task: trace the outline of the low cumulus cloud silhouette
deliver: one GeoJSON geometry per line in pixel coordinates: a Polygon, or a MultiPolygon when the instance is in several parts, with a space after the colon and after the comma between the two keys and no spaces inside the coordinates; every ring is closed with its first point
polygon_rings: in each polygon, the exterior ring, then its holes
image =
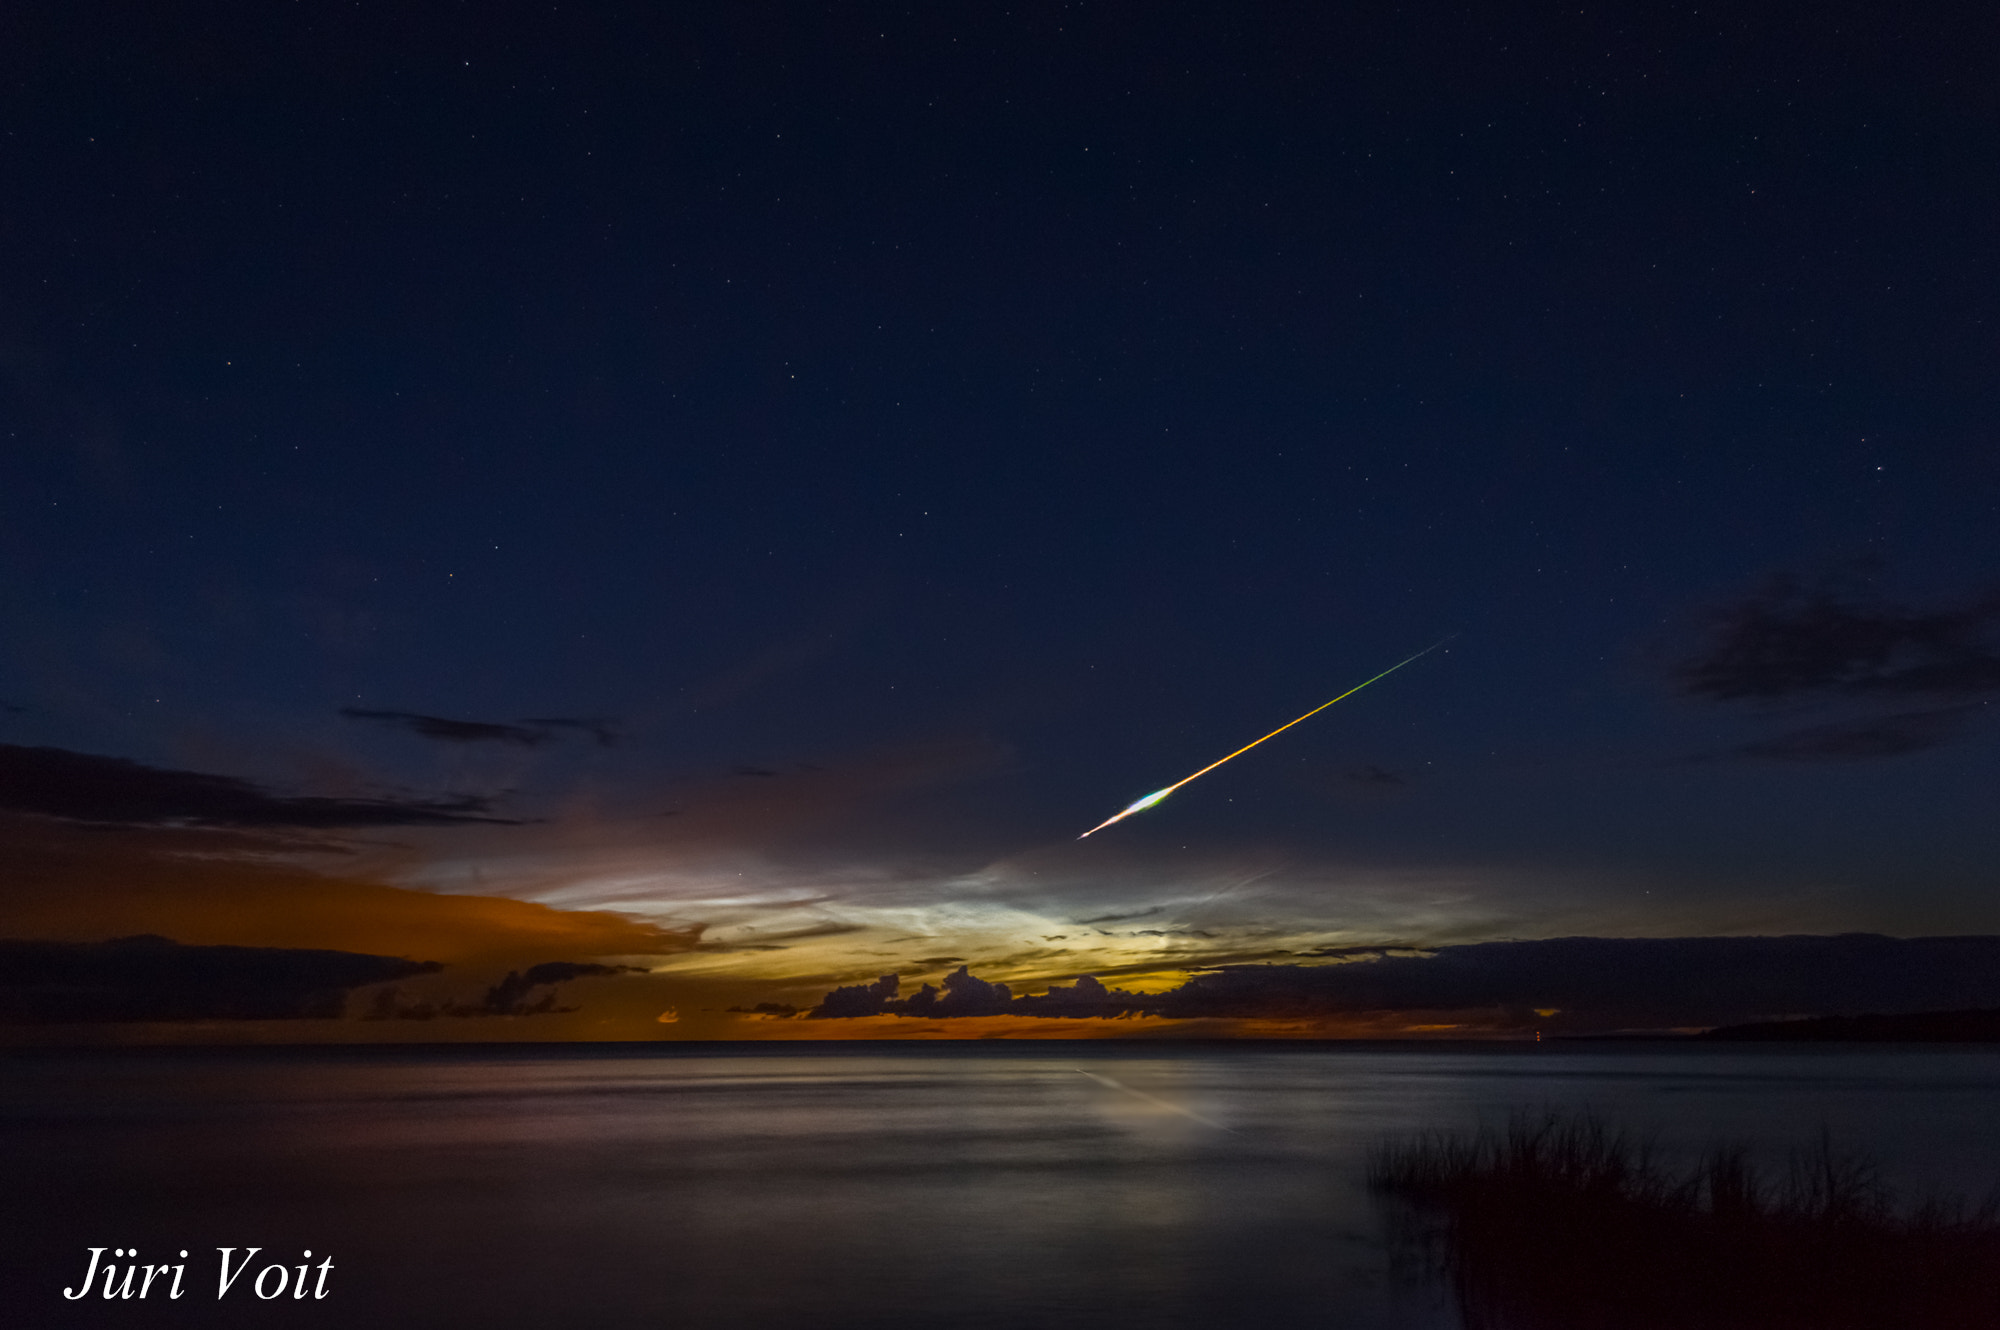
{"type": "Polygon", "coordinates": [[[546,962],[522,971],[510,971],[477,1002],[464,1003],[421,1001],[406,1002],[398,989],[390,988],[378,992],[362,1018],[370,1020],[497,1017],[563,1014],[579,1008],[559,1006],[554,987],[578,979],[640,971],[633,967],[573,962],[546,962]],[[535,1000],[534,991],[545,987],[551,990],[535,1000]]]}
{"type": "Polygon", "coordinates": [[[836,988],[809,1015],[813,1020],[886,1015],[939,1018],[1017,1014],[1039,1016],[1119,1016],[1138,1011],[1145,1000],[1139,995],[1105,988],[1095,977],[1083,976],[1070,987],[1053,986],[1043,995],[1014,997],[1006,984],[986,982],[971,974],[968,966],[962,965],[943,980],[941,988],[926,983],[908,997],[899,997],[900,981],[897,975],[885,975],[872,983],[836,988]]]}
{"type": "Polygon", "coordinates": [[[1128,1015],[1143,1009],[1145,998],[1141,995],[1108,987],[1094,977],[1085,975],[1069,986],[1052,985],[1045,994],[1021,997],[1012,1005],[1021,1014],[1057,1018],[1114,1017],[1128,1015]]]}
{"type": "Polygon", "coordinates": [[[96,943],[0,940],[0,1020],[19,1023],[328,1019],[341,1017],[350,991],[357,988],[441,970],[437,963],[339,951],[235,946],[184,946],[164,937],[143,935],[96,943]]]}
{"type": "Polygon", "coordinates": [[[763,1001],[750,1006],[732,1006],[726,1010],[731,1013],[762,1016],[767,1019],[791,1019],[799,1015],[802,1009],[792,1004],[767,1001],[763,1001]]]}
{"type": "Polygon", "coordinates": [[[0,809],[87,822],[134,825],[169,824],[248,828],[325,828],[472,823],[518,825],[514,820],[491,816],[488,800],[468,796],[442,800],[363,799],[279,795],[234,777],[148,766],[128,760],[49,747],[0,746],[0,809]]]}
{"type": "Polygon", "coordinates": [[[979,980],[963,967],[943,982],[902,998],[896,976],[833,990],[811,1014],[814,1020],[886,1015],[938,1018],[992,1015],[1107,1018],[1142,1014],[1177,1019],[1305,1020],[1396,1013],[1480,1013],[1483,1027],[1578,1031],[1702,1027],[1786,1016],[1959,1009],[2000,1005],[2000,936],[1906,938],[1856,935],[1639,939],[1585,937],[1445,946],[1426,952],[1354,949],[1344,964],[1218,966],[1160,994],[1138,994],[1108,988],[1088,977],[1042,995],[1013,997],[1006,986],[979,980]]]}
{"type": "Polygon", "coordinates": [[[900,981],[896,975],[890,973],[870,984],[838,987],[828,993],[810,1015],[814,1019],[832,1019],[877,1016],[889,1013],[898,996],[900,981]]]}
{"type": "Polygon", "coordinates": [[[838,988],[829,994],[810,1015],[818,1019],[889,1014],[925,1017],[956,1017],[1006,1014],[1014,1001],[1007,985],[980,980],[964,965],[944,978],[942,988],[926,983],[908,997],[898,997],[900,982],[896,975],[885,975],[872,984],[838,988]]]}
{"type": "MultiPolygon", "coordinates": [[[[555,986],[580,978],[607,976],[623,972],[627,968],[593,963],[549,962],[531,967],[524,972],[511,971],[497,984],[488,991],[481,1005],[485,1014],[502,1015],[525,1014],[538,1009],[538,1005],[530,1002],[530,995],[538,988],[555,986]]],[[[553,991],[542,998],[540,1010],[554,1010],[554,995],[553,991]]]]}

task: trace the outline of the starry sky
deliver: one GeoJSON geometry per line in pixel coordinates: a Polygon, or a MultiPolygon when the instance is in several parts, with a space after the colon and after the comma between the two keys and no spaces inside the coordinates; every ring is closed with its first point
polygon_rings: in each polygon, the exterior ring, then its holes
{"type": "MultiPolygon", "coordinates": [[[[1902,963],[1826,951],[1817,988],[1675,1007],[1726,939],[2000,933],[2000,439],[2000,107],[1994,19],[1943,6],[963,5],[21,5],[0,22],[0,931],[37,976],[0,1001],[17,1025],[154,1038],[792,1038],[958,1033],[1517,1032],[1584,962],[1537,942],[1709,947],[1644,994],[1573,1006],[1580,1028],[1661,1028],[1821,1011],[1844,977],[1902,963]],[[1493,990],[1331,992],[1325,972],[1503,954],[1493,990]],[[1117,810],[1449,635],[1443,647],[1132,818],[1078,842],[1117,810]],[[98,1005],[62,1021],[63,965],[96,975],[98,1005]],[[963,1027],[912,995],[951,976],[963,1027]],[[1241,990],[1277,973],[1306,986],[1261,1006],[1241,990]]],[[[1949,1001],[1889,988],[1879,1007],[1949,1001]]]]}

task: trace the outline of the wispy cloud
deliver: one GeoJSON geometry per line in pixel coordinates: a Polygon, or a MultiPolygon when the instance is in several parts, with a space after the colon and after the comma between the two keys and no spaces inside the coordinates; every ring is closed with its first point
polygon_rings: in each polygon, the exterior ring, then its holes
{"type": "Polygon", "coordinates": [[[492,816],[490,801],[467,795],[447,799],[345,798],[277,794],[235,777],[147,766],[130,760],[47,747],[0,746],[0,809],[89,822],[133,824],[181,823],[223,827],[306,828],[344,828],[470,824],[517,825],[515,820],[492,816]]]}
{"type": "Polygon", "coordinates": [[[339,714],[350,719],[374,722],[407,731],[424,738],[441,742],[462,744],[495,742],[531,746],[547,742],[551,737],[546,728],[510,723],[461,720],[408,712],[342,707],[339,714]]]}
{"type": "Polygon", "coordinates": [[[577,730],[590,736],[601,746],[611,746],[616,738],[612,722],[604,718],[558,717],[529,718],[509,722],[464,720],[403,711],[342,707],[338,713],[349,719],[371,722],[402,730],[429,740],[454,744],[500,743],[534,747],[551,741],[558,730],[577,730]]]}
{"type": "Polygon", "coordinates": [[[1158,915],[1164,910],[1164,906],[1155,905],[1141,910],[1103,914],[1072,921],[1077,926],[1097,925],[1106,923],[1130,921],[1158,915]]]}
{"type": "Polygon", "coordinates": [[[524,719],[520,724],[551,729],[572,729],[588,735],[600,746],[607,747],[613,746],[617,740],[616,722],[609,718],[599,717],[543,717],[524,719]]]}
{"type": "Polygon", "coordinates": [[[1709,643],[1675,669],[1676,680],[1688,695],[1719,701],[1773,701],[1821,695],[1967,696],[2000,693],[2000,656],[1991,639],[2000,621],[2000,595],[1989,593],[1952,606],[1926,609],[1860,599],[1829,579],[1810,585],[1786,576],[1714,616],[1709,643]]]}
{"type": "Polygon", "coordinates": [[[1903,756],[1946,745],[2000,693],[2000,593],[1988,593],[1941,606],[1900,605],[1861,595],[1848,577],[1832,575],[1811,583],[1784,576],[1712,616],[1707,639],[1699,651],[1677,664],[1672,679],[1685,696],[1712,702],[1816,707],[1835,713],[1832,718],[1700,756],[1697,760],[1725,758],[1802,763],[1851,763],[1903,756]],[[1884,704],[1950,700],[1953,704],[1881,713],[1884,704]]]}
{"type": "Polygon", "coordinates": [[[1733,756],[1792,762],[1846,762],[1899,756],[1938,747],[1954,738],[1964,725],[1983,709],[1977,704],[1910,712],[1798,728],[1732,749],[1733,756]]]}

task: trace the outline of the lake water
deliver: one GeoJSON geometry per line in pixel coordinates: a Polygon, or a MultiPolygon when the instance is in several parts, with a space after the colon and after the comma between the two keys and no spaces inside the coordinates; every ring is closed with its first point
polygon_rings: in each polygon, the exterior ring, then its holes
{"type": "Polygon", "coordinates": [[[1875,1156],[1900,1187],[1981,1194],[2000,1178],[2000,1049],[1689,1048],[1649,1044],[1506,1048],[987,1044],[906,1046],[693,1046],[9,1054],[0,1058],[1,1321],[25,1327],[198,1325],[773,1330],[892,1326],[1165,1330],[1299,1321],[1360,1330],[1442,1330],[1458,1323],[1442,1292],[1392,1265],[1386,1216],[1360,1185],[1366,1148],[1393,1133],[1504,1121],[1511,1108],[1586,1107],[1690,1149],[1728,1138],[1774,1153],[1819,1131],[1875,1156]],[[185,1298],[70,1302],[93,1246],[137,1248],[140,1263],[186,1263],[185,1298]],[[302,1263],[333,1259],[324,1300],[256,1299],[249,1279],[272,1260],[302,1263]],[[227,1298],[216,1300],[217,1247],[265,1249],[227,1298]]]}

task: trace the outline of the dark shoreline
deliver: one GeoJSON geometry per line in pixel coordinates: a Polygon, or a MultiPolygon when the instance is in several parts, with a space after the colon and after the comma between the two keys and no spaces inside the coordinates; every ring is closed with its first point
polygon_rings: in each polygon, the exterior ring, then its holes
{"type": "Polygon", "coordinates": [[[1743,1042],[1970,1043],[2000,1042],[2000,1009],[1968,1009],[1951,1011],[1886,1014],[1841,1015],[1718,1027],[1694,1038],[1716,1042],[1743,1042]]]}

